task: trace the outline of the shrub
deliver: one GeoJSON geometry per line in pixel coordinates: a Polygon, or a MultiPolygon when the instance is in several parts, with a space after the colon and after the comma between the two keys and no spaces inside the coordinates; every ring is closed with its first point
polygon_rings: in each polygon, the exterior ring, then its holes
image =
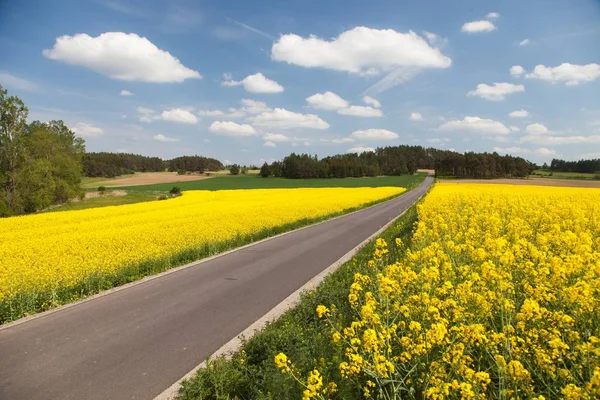
{"type": "Polygon", "coordinates": [[[233,164],[230,168],[230,174],[233,175],[239,175],[240,173],[240,166],[236,164],[233,164]]]}
{"type": "Polygon", "coordinates": [[[97,189],[97,190],[101,195],[105,194],[107,190],[105,186],[99,186],[97,189]]]}
{"type": "Polygon", "coordinates": [[[596,180],[600,180],[600,173],[598,173],[594,175],[593,179],[596,180]]]}
{"type": "Polygon", "coordinates": [[[168,192],[172,195],[180,195],[181,193],[181,188],[177,186],[175,186],[168,192]]]}
{"type": "Polygon", "coordinates": [[[157,199],[158,201],[167,200],[168,198],[167,196],[163,194],[163,195],[158,196],[157,199]]]}
{"type": "Polygon", "coordinates": [[[180,175],[185,175],[186,173],[186,171],[181,169],[177,171],[177,174],[180,175]]]}

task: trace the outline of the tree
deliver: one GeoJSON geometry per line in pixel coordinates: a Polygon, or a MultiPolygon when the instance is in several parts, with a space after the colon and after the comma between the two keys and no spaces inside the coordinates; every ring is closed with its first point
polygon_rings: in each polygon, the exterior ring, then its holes
{"type": "Polygon", "coordinates": [[[239,175],[240,173],[240,166],[236,164],[233,164],[230,168],[230,174],[233,175],[239,175]]]}
{"type": "Polygon", "coordinates": [[[260,173],[259,173],[261,177],[265,178],[269,177],[270,173],[269,165],[265,162],[260,169],[260,173]]]}

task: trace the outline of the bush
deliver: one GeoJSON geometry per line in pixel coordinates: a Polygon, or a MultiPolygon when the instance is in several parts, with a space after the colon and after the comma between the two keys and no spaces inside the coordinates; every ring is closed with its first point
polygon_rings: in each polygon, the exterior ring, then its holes
{"type": "Polygon", "coordinates": [[[177,186],[175,186],[168,192],[172,195],[180,195],[181,193],[181,188],[177,186]]]}
{"type": "Polygon", "coordinates": [[[158,201],[167,200],[168,198],[167,196],[163,194],[163,195],[158,196],[157,199],[158,201]]]}
{"type": "Polygon", "coordinates": [[[186,171],[182,169],[181,169],[177,171],[177,174],[180,175],[185,175],[186,173],[186,171]]]}
{"type": "Polygon", "coordinates": [[[97,190],[101,195],[105,194],[107,190],[105,186],[99,186],[97,189],[97,190]]]}
{"type": "Polygon", "coordinates": [[[239,175],[240,173],[240,166],[236,164],[233,164],[230,168],[230,174],[233,175],[239,175]]]}
{"type": "Polygon", "coordinates": [[[600,173],[598,173],[594,175],[593,179],[596,180],[600,180],[600,173]]]}

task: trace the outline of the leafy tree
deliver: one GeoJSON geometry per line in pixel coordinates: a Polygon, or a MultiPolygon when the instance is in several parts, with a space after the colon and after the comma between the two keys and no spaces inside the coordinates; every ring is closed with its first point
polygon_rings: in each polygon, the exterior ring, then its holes
{"type": "Polygon", "coordinates": [[[230,168],[230,174],[233,175],[239,175],[240,173],[240,166],[237,164],[233,164],[230,168]]]}
{"type": "Polygon", "coordinates": [[[268,163],[265,162],[260,169],[260,173],[259,173],[261,177],[265,178],[269,177],[270,173],[270,171],[268,163]]]}

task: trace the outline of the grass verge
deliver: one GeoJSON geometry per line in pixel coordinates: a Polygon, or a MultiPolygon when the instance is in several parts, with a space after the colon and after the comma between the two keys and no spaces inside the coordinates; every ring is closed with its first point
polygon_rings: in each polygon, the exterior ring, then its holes
{"type": "MultiPolygon", "coordinates": [[[[114,274],[94,274],[89,276],[77,285],[62,288],[49,292],[21,293],[10,300],[0,303],[0,324],[6,323],[22,317],[51,309],[101,292],[152,275],[244,245],[269,237],[306,226],[368,207],[391,199],[398,196],[390,197],[318,218],[308,218],[274,228],[261,231],[252,235],[240,236],[218,243],[205,244],[199,247],[191,248],[164,258],[149,260],[124,267],[114,274]]],[[[406,188],[409,190],[416,187],[418,182],[406,188]]]]}
{"type": "MultiPolygon", "coordinates": [[[[293,361],[301,376],[306,376],[317,364],[325,380],[339,382],[337,398],[348,399],[353,398],[358,399],[363,398],[362,388],[357,387],[348,380],[341,379],[338,366],[341,361],[339,349],[335,349],[331,342],[331,330],[316,317],[315,308],[320,304],[337,304],[337,316],[343,320],[344,326],[349,325],[352,319],[352,313],[347,299],[348,289],[353,282],[354,274],[364,270],[373,253],[374,240],[364,247],[349,261],[330,275],[315,289],[303,294],[298,305],[256,334],[243,344],[241,351],[235,354],[228,360],[223,357],[208,361],[207,369],[202,369],[193,377],[182,384],[179,394],[180,400],[205,399],[281,399],[302,398],[302,388],[287,375],[283,375],[276,367],[273,360],[276,353],[283,352],[293,361]]],[[[416,206],[413,206],[379,236],[392,243],[399,237],[405,244],[409,241],[414,223],[417,219],[416,206]]],[[[389,259],[400,259],[404,250],[390,245],[389,259]]]]}

